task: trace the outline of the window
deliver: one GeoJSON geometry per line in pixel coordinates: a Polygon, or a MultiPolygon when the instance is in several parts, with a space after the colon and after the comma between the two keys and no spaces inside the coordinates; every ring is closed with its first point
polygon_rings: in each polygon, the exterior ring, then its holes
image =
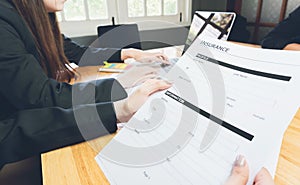
{"type": "Polygon", "coordinates": [[[164,16],[172,15],[176,15],[178,12],[178,0],[127,0],[128,8],[128,16],[131,17],[151,16],[157,16],[166,15],[164,16]]]}
{"type": "Polygon", "coordinates": [[[191,0],[117,0],[118,6],[124,8],[119,13],[121,23],[122,22],[132,22],[150,20],[158,20],[171,22],[175,23],[184,22],[189,22],[190,16],[190,8],[191,0]]]}
{"type": "Polygon", "coordinates": [[[61,20],[62,22],[67,21],[73,21],[94,20],[103,20],[108,19],[108,11],[107,0],[74,0],[70,1],[67,1],[65,4],[64,10],[61,14],[61,20]]]}
{"type": "Polygon", "coordinates": [[[88,3],[89,17],[91,20],[104,19],[108,19],[108,11],[107,4],[106,0],[89,0],[88,3]]]}
{"type": "Polygon", "coordinates": [[[177,11],[178,9],[178,4],[177,0],[164,0],[164,15],[174,15],[178,13],[177,11]]]}
{"type": "Polygon", "coordinates": [[[128,16],[131,17],[140,17],[145,16],[145,13],[144,0],[128,0],[127,3],[129,12],[128,10],[128,16]]]}
{"type": "Polygon", "coordinates": [[[75,0],[71,1],[68,1],[73,3],[66,3],[65,6],[64,13],[64,17],[66,21],[83,20],[87,19],[86,18],[86,16],[84,6],[84,1],[82,0],[75,0]]]}
{"type": "Polygon", "coordinates": [[[72,0],[65,3],[64,12],[58,13],[58,17],[62,31],[72,36],[87,35],[96,35],[96,26],[103,24],[111,24],[113,17],[118,24],[137,22],[140,29],[151,29],[154,25],[154,29],[158,28],[168,27],[169,23],[183,24],[187,25],[190,21],[191,0],[72,0]],[[146,21],[155,21],[160,23],[151,24],[143,28],[143,24],[146,21]]]}

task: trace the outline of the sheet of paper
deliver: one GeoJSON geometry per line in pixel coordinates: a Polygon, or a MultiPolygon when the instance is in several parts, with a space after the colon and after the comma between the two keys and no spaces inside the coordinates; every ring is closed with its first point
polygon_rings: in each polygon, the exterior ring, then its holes
{"type": "Polygon", "coordinates": [[[264,167],[268,170],[273,178],[275,177],[277,166],[279,160],[279,156],[280,154],[282,141],[283,137],[280,137],[278,133],[278,138],[274,138],[275,141],[276,139],[277,144],[273,146],[275,147],[271,149],[274,151],[270,152],[269,158],[268,156],[265,163],[264,162],[264,167]]]}
{"type": "Polygon", "coordinates": [[[278,142],[275,138],[281,138],[298,108],[300,101],[299,94],[300,72],[299,53],[257,49],[250,48],[208,38],[198,38],[170,72],[165,77],[174,83],[173,87],[166,91],[155,94],[151,97],[108,145],[97,155],[96,160],[111,184],[213,184],[223,184],[230,173],[234,160],[239,153],[245,155],[250,167],[250,177],[249,184],[252,184],[253,179],[258,170],[265,165],[266,161],[274,150],[278,149],[278,142]]]}

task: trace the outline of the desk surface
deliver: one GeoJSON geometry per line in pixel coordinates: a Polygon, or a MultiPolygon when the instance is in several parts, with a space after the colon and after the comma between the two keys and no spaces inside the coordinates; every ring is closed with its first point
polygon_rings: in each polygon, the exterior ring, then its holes
{"type": "MultiPolygon", "coordinates": [[[[94,158],[103,147],[113,138],[114,134],[113,134],[90,141],[49,152],[42,155],[42,162],[43,184],[46,185],[86,185],[109,184],[106,178],[94,159],[94,158]]],[[[281,150],[276,172],[275,179],[276,185],[296,185],[300,184],[300,139],[300,110],[299,110],[292,121],[285,133],[281,148],[281,150]]],[[[93,80],[99,77],[99,73],[96,72],[99,67],[96,66],[92,67],[86,67],[78,69],[82,76],[81,81],[93,80]]],[[[172,57],[179,54],[178,48],[174,49],[166,48],[163,52],[172,57]]]]}

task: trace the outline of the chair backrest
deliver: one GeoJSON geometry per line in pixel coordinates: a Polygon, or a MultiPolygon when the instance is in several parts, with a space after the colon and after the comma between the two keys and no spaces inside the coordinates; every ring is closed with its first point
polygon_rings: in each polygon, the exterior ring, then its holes
{"type": "Polygon", "coordinates": [[[112,48],[132,48],[141,49],[140,37],[138,28],[137,24],[126,24],[122,25],[114,25],[98,26],[97,28],[98,38],[97,47],[112,48]]]}

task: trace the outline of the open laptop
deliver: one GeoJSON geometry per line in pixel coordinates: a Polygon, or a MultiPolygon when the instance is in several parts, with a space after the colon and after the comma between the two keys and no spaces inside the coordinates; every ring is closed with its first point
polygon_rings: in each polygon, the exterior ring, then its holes
{"type": "MultiPolygon", "coordinates": [[[[235,19],[236,15],[234,12],[218,12],[200,11],[196,11],[193,18],[189,31],[188,36],[182,53],[186,52],[189,47],[197,37],[210,37],[223,40],[227,40],[229,36],[231,29],[235,19]]],[[[168,72],[172,67],[179,59],[180,58],[171,58],[170,61],[171,65],[164,65],[162,69],[166,72],[168,72]]]]}
{"type": "Polygon", "coordinates": [[[183,53],[184,52],[185,52],[197,37],[201,36],[206,37],[210,37],[223,40],[227,40],[227,39],[229,35],[234,21],[236,16],[235,13],[231,12],[212,12],[200,11],[196,11],[194,15],[193,19],[185,45],[183,53]]]}

